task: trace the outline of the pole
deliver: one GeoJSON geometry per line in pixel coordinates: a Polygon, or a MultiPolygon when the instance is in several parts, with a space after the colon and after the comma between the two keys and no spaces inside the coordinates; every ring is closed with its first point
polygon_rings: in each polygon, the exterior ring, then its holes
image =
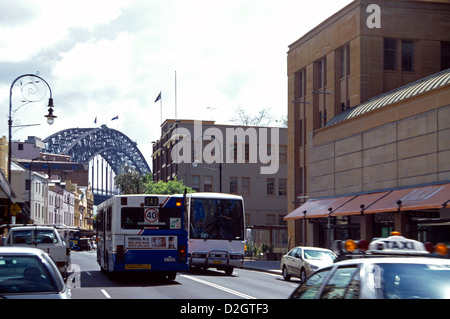
{"type": "Polygon", "coordinates": [[[175,120],[177,120],[177,75],[175,70],[175,120]]]}

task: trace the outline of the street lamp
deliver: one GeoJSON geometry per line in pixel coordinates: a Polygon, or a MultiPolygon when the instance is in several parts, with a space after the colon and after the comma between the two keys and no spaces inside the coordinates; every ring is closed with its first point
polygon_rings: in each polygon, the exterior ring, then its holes
{"type": "MultiPolygon", "coordinates": [[[[8,126],[9,130],[8,157],[8,181],[11,185],[11,175],[12,143],[12,126],[13,122],[12,97],[12,93],[15,86],[19,87],[22,95],[21,101],[23,104],[14,110],[14,113],[23,106],[27,104],[41,101],[46,96],[47,88],[48,88],[50,96],[48,104],[48,114],[45,116],[49,125],[53,124],[56,117],[53,113],[53,100],[51,87],[49,85],[44,79],[37,75],[31,74],[25,74],[16,78],[12,83],[10,88],[9,109],[8,126]],[[40,94],[42,86],[45,90],[40,94]]],[[[11,203],[10,199],[8,202],[8,214],[10,213],[11,203]]]]}
{"type": "Polygon", "coordinates": [[[12,102],[12,92],[15,86],[19,86],[22,97],[21,101],[25,103],[18,108],[14,110],[14,113],[20,108],[26,104],[40,101],[44,98],[47,88],[49,89],[50,97],[48,103],[48,114],[45,116],[49,125],[53,124],[56,117],[53,113],[53,108],[54,108],[51,88],[47,82],[44,79],[37,75],[31,74],[26,74],[20,76],[14,80],[10,88],[9,111],[8,125],[9,131],[9,141],[8,164],[8,180],[11,184],[11,168],[12,146],[12,126],[13,122],[12,117],[13,117],[12,102]],[[39,94],[42,83],[46,85],[44,87],[45,89],[44,94],[39,94]],[[27,77],[29,80],[24,81],[27,77]]]}

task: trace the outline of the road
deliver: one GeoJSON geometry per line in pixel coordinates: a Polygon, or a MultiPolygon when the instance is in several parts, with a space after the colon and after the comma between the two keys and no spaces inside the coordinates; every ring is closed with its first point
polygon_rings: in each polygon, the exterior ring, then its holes
{"type": "Polygon", "coordinates": [[[296,280],[288,282],[283,281],[282,277],[274,274],[244,269],[235,269],[233,276],[226,276],[223,271],[209,270],[199,270],[194,272],[178,273],[175,281],[165,281],[155,278],[147,277],[140,275],[127,276],[116,280],[111,280],[101,273],[96,260],[96,252],[72,252],[72,264],[74,272],[69,278],[68,282],[72,289],[72,299],[207,299],[286,299],[299,284],[296,280]]]}

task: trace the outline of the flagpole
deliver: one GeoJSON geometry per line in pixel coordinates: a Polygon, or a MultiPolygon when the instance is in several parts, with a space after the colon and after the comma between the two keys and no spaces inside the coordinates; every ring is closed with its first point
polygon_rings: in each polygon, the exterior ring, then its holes
{"type": "Polygon", "coordinates": [[[177,78],[176,69],[175,72],[175,120],[177,120],[177,78]]]}
{"type": "Polygon", "coordinates": [[[163,122],[162,119],[162,99],[161,90],[160,92],[161,97],[160,100],[160,118],[161,116],[160,120],[161,126],[163,122]]]}

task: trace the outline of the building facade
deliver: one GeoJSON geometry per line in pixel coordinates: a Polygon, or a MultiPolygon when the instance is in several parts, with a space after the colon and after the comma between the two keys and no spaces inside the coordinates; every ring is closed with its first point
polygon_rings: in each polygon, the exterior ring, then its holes
{"type": "Polygon", "coordinates": [[[450,5],[449,1],[370,1],[362,0],[353,2],[326,20],[290,46],[288,57],[288,88],[289,96],[288,119],[288,210],[289,236],[293,243],[329,246],[333,239],[382,236],[392,228],[398,228],[411,237],[425,237],[427,225],[417,223],[418,211],[423,211],[430,224],[442,208],[444,202],[425,209],[408,207],[405,200],[400,210],[397,205],[370,215],[370,208],[384,196],[396,196],[385,193],[400,189],[409,189],[411,193],[427,193],[418,187],[430,186],[445,191],[442,185],[450,182],[448,171],[448,128],[442,116],[448,116],[449,89],[446,69],[450,68],[450,25],[447,20],[450,5]],[[376,194],[381,196],[372,202],[362,200],[364,194],[376,194]],[[357,209],[349,209],[344,204],[353,204],[357,209]],[[406,213],[392,215],[393,210],[406,213]]]}
{"type": "Polygon", "coordinates": [[[246,213],[246,226],[256,229],[263,243],[275,246],[287,246],[286,225],[283,218],[286,214],[287,184],[287,147],[286,143],[287,133],[287,128],[241,126],[231,125],[219,125],[212,121],[174,120],[166,120],[162,125],[162,134],[160,139],[153,144],[153,176],[155,181],[161,180],[166,181],[176,177],[197,192],[220,192],[240,195],[244,197],[246,213]],[[178,156],[179,160],[174,159],[173,155],[178,156]]]}

